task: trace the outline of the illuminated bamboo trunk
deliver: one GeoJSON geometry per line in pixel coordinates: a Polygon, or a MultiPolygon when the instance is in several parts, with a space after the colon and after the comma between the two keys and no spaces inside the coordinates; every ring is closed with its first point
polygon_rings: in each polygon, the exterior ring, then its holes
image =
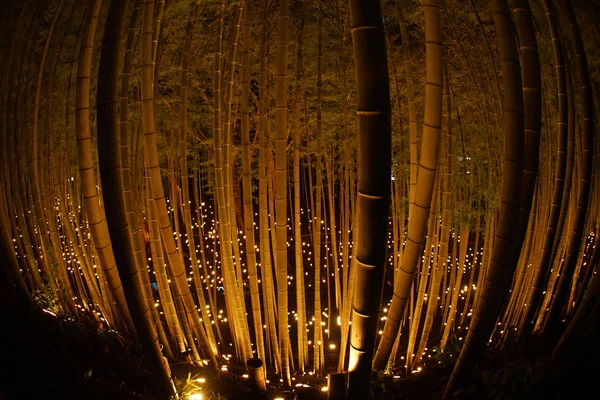
{"type": "MultiPolygon", "coordinates": [[[[334,180],[333,170],[335,163],[331,154],[326,159],[326,168],[328,187],[327,189],[328,193],[328,204],[330,228],[329,231],[330,238],[329,242],[331,247],[334,273],[335,306],[337,310],[341,311],[342,293],[341,293],[339,269],[338,242],[336,232],[334,190],[335,183],[334,180]]],[[[329,311],[331,317],[333,314],[333,310],[330,306],[329,311]]],[[[327,322],[331,322],[331,318],[329,318],[327,322]]]]}
{"type": "Polygon", "coordinates": [[[350,221],[353,216],[350,207],[350,143],[349,132],[348,109],[346,99],[348,95],[347,84],[347,70],[345,57],[346,53],[345,49],[346,27],[347,20],[339,15],[340,26],[344,22],[340,30],[342,34],[341,39],[340,57],[342,86],[342,106],[344,137],[344,151],[343,202],[343,207],[339,206],[343,213],[342,224],[342,242],[341,246],[342,266],[342,310],[339,323],[341,331],[340,352],[340,357],[338,363],[338,372],[343,372],[345,365],[346,353],[349,331],[349,323],[350,309],[352,300],[350,294],[350,269],[349,256],[351,252],[350,237],[350,221]]]}
{"type": "Polygon", "coordinates": [[[164,347],[167,357],[173,358],[159,315],[154,302],[147,266],[144,242],[140,228],[141,223],[136,219],[133,194],[128,141],[128,101],[129,79],[131,74],[135,28],[139,20],[139,12],[141,1],[137,0],[133,11],[126,44],[127,48],[123,64],[123,78],[121,82],[120,94],[119,135],[120,169],[125,212],[135,264],[135,270],[139,272],[140,285],[149,311],[152,325],[156,330],[160,342],[164,347]]]}
{"type": "Polygon", "coordinates": [[[239,265],[240,261],[238,256],[234,265],[233,254],[234,246],[237,246],[237,232],[231,208],[232,193],[230,152],[231,130],[231,108],[235,60],[242,12],[242,8],[239,4],[235,9],[227,61],[229,65],[225,83],[225,93],[223,99],[223,117],[222,144],[221,154],[222,158],[222,169],[217,171],[217,180],[221,176],[223,184],[217,186],[219,226],[220,230],[221,248],[224,271],[224,281],[226,290],[229,294],[230,301],[228,307],[229,313],[233,318],[235,334],[244,360],[252,358],[252,353],[247,322],[243,304],[243,290],[241,273],[236,274],[235,267],[239,265]]]}
{"type": "MultiPolygon", "coordinates": [[[[519,233],[524,238],[531,204],[526,203],[532,198],[538,166],[538,158],[540,138],[542,105],[541,100],[541,88],[540,65],[531,11],[527,0],[517,0],[514,7],[516,26],[518,31],[521,50],[525,114],[525,153],[529,155],[525,158],[524,167],[522,202],[519,220],[519,233]]],[[[566,126],[563,119],[566,115],[564,92],[565,88],[564,75],[564,65],[561,46],[559,41],[555,41],[556,35],[555,26],[549,21],[553,18],[551,9],[546,8],[546,15],[549,23],[554,49],[557,74],[558,90],[563,96],[559,96],[559,158],[557,162],[557,169],[553,199],[554,205],[551,209],[551,218],[548,223],[545,248],[551,247],[551,243],[554,239],[555,229],[559,209],[560,193],[562,189],[564,173],[564,146],[566,142],[566,126]],[[561,158],[560,150],[563,150],[561,158]]],[[[540,261],[541,271],[536,271],[538,283],[534,282],[533,288],[539,286],[539,280],[545,273],[549,260],[543,260],[544,255],[549,256],[547,251],[542,253],[542,260],[540,261]]],[[[528,304],[529,309],[526,314],[536,310],[528,304]]],[[[531,314],[522,320],[530,321],[531,314]]],[[[527,322],[528,330],[532,325],[527,322]]]]}
{"type": "Polygon", "coordinates": [[[271,249],[269,229],[268,192],[267,164],[266,155],[267,147],[266,142],[270,140],[266,135],[268,120],[267,116],[268,80],[267,68],[268,54],[268,23],[268,8],[265,0],[262,22],[262,29],[260,67],[260,76],[259,80],[261,84],[258,114],[259,114],[258,134],[259,158],[259,208],[260,238],[259,243],[260,247],[261,277],[265,302],[265,312],[268,323],[266,333],[267,337],[266,341],[271,347],[277,371],[281,371],[281,360],[276,328],[275,315],[275,300],[273,296],[273,283],[271,263],[271,249]]]}
{"type": "MultiPolygon", "coordinates": [[[[440,173],[438,168],[435,179],[434,190],[428,221],[427,236],[424,250],[425,252],[424,259],[421,265],[420,275],[418,284],[412,288],[417,290],[417,298],[413,315],[410,320],[410,327],[406,355],[406,365],[408,374],[412,371],[413,350],[414,351],[418,329],[420,325],[421,317],[427,284],[427,282],[432,280],[434,274],[430,274],[431,266],[435,264],[435,258],[432,264],[432,252],[434,251],[433,244],[436,236],[437,216],[437,206],[439,194],[439,187],[440,173]]],[[[389,361],[393,361],[392,357],[389,361]]]]}
{"type": "MultiPolygon", "coordinates": [[[[65,204],[64,190],[66,178],[61,172],[58,167],[61,151],[56,151],[56,131],[54,127],[54,116],[58,109],[55,105],[55,83],[58,60],[62,55],[64,47],[64,42],[67,35],[67,29],[64,29],[59,42],[55,47],[55,53],[50,55],[51,63],[48,79],[45,81],[46,99],[45,122],[46,134],[41,136],[43,144],[42,148],[46,150],[46,154],[41,160],[46,160],[46,164],[40,166],[40,171],[50,171],[50,178],[43,181],[43,193],[44,207],[46,211],[52,244],[55,249],[61,249],[61,239],[59,235],[59,229],[62,225],[58,218],[60,206],[65,204]],[[60,192],[56,192],[56,186],[60,187],[60,192]]],[[[83,298],[87,297],[80,274],[85,273],[86,283],[90,285],[97,284],[89,268],[77,243],[73,241],[71,255],[73,264],[72,270],[80,283],[83,290],[78,297],[83,298]]],[[[115,326],[112,314],[106,312],[96,285],[90,292],[95,289],[94,300],[99,306],[100,314],[93,313],[94,319],[103,316],[108,324],[115,326]]],[[[73,8],[66,22],[67,28],[71,23],[75,9],[73,8]]],[[[65,281],[68,285],[70,280],[66,273],[66,269],[62,269],[65,273],[65,281]]],[[[71,230],[71,239],[76,237],[71,230]]],[[[70,222],[66,217],[67,223],[71,229],[70,222]]],[[[68,238],[63,237],[65,242],[69,242],[68,238]]],[[[63,6],[62,1],[58,10],[63,6]]],[[[55,18],[59,18],[57,13],[55,18]]]]}
{"type": "Polygon", "coordinates": [[[358,169],[357,221],[358,229],[356,239],[356,287],[352,302],[352,315],[351,320],[348,397],[354,399],[362,399],[367,397],[374,350],[386,259],[390,197],[391,163],[391,115],[389,80],[385,39],[379,1],[372,2],[353,0],[350,4],[350,10],[358,99],[359,152],[358,169]]]}
{"type": "MultiPolygon", "coordinates": [[[[216,45],[214,59],[213,86],[213,135],[215,167],[215,207],[218,212],[215,217],[219,222],[219,226],[218,230],[219,234],[220,250],[222,262],[221,266],[223,271],[234,267],[228,264],[230,260],[226,257],[224,247],[226,241],[230,244],[231,235],[229,234],[227,239],[224,235],[224,228],[227,223],[229,216],[225,210],[223,165],[222,110],[222,68],[222,42],[224,22],[224,13],[225,5],[223,1],[220,7],[220,14],[217,34],[216,37],[216,45]]],[[[229,321],[232,337],[237,338],[234,326],[232,329],[232,324],[236,322],[235,312],[232,308],[231,295],[233,291],[228,289],[225,292],[226,307],[228,315],[230,315],[229,321]]],[[[223,277],[223,281],[224,287],[228,282],[227,273],[223,277]]],[[[238,340],[234,340],[237,346],[238,340]]],[[[215,259],[215,270],[217,263],[215,259]]]]}
{"type": "MultiPolygon", "coordinates": [[[[39,63],[33,45],[25,46],[29,49],[31,58],[26,71],[23,67],[22,75],[24,91],[20,94],[27,98],[34,97],[33,102],[29,101],[25,102],[21,115],[23,119],[19,136],[23,135],[26,139],[25,156],[27,163],[27,195],[23,191],[23,202],[28,197],[40,244],[40,257],[45,260],[46,271],[50,285],[61,306],[66,311],[75,312],[75,306],[73,296],[65,269],[65,261],[56,254],[59,249],[52,241],[49,222],[45,215],[43,204],[43,190],[42,181],[40,177],[40,151],[38,125],[43,72],[54,27],[62,6],[57,11],[52,19],[51,26],[47,33],[39,63]],[[37,69],[33,67],[37,64],[37,69]]],[[[41,26],[33,22],[30,26],[33,30],[27,30],[31,38],[36,38],[41,26]]],[[[18,103],[18,96],[14,103],[16,107],[18,103]]]]}
{"type": "Polygon", "coordinates": [[[492,7],[501,59],[504,90],[503,118],[504,148],[504,160],[500,206],[493,251],[486,277],[480,292],[478,305],[473,314],[467,337],[443,397],[448,399],[463,382],[471,368],[482,356],[501,309],[504,297],[508,291],[518,259],[517,255],[519,236],[514,228],[514,221],[518,220],[521,197],[521,190],[523,173],[524,121],[523,91],[517,44],[513,35],[514,27],[506,0],[492,0],[492,7]]]}
{"type": "Polygon", "coordinates": [[[400,323],[412,285],[415,271],[420,258],[423,245],[437,168],[442,115],[442,71],[443,47],[441,43],[441,27],[438,0],[424,0],[423,5],[425,17],[426,65],[425,113],[421,151],[421,155],[419,160],[418,179],[413,209],[410,213],[406,248],[402,255],[401,266],[394,280],[394,294],[373,365],[374,369],[382,369],[387,363],[400,323]]]}
{"type": "MultiPolygon", "coordinates": [[[[194,202],[196,205],[196,215],[199,234],[198,238],[199,242],[198,248],[201,255],[201,262],[200,264],[202,268],[204,280],[206,281],[206,286],[210,310],[212,315],[218,315],[218,310],[215,303],[215,297],[210,289],[211,285],[209,282],[210,275],[208,269],[204,241],[204,222],[203,211],[204,203],[202,199],[200,180],[200,166],[197,162],[197,175],[193,178],[194,186],[193,190],[194,196],[194,202]]],[[[218,340],[223,343],[223,339],[219,325],[215,322],[214,327],[216,331],[218,340]]],[[[217,290],[216,289],[216,284],[211,286],[217,290]]],[[[203,285],[201,281],[199,285],[203,285]]],[[[199,158],[195,159],[198,161],[199,158]]]]}
{"type": "Polygon", "coordinates": [[[275,168],[275,219],[276,223],[275,230],[276,245],[275,264],[276,270],[279,335],[279,343],[281,351],[282,367],[282,374],[285,386],[291,386],[289,354],[288,309],[287,260],[287,159],[286,151],[287,137],[287,106],[288,90],[287,83],[288,41],[289,5],[288,0],[280,0],[277,27],[277,54],[275,80],[276,103],[275,168]]]}
{"type": "Polygon", "coordinates": [[[153,87],[154,92],[156,95],[156,88],[155,84],[157,81],[157,67],[158,49],[159,41],[161,30],[161,25],[162,17],[165,6],[165,0],[155,0],[155,7],[153,11],[153,21],[154,25],[152,29],[153,32],[152,37],[152,65],[153,87]]]}
{"type": "Polygon", "coordinates": [[[469,282],[467,286],[467,292],[465,302],[460,316],[460,320],[459,325],[461,326],[463,325],[470,310],[469,305],[470,305],[471,295],[473,292],[473,284],[474,278],[476,274],[477,268],[477,254],[479,245],[480,235],[480,223],[478,219],[475,229],[477,229],[475,236],[475,240],[473,249],[471,265],[470,272],[469,282]]]}
{"type": "Polygon", "coordinates": [[[577,74],[577,81],[579,85],[579,96],[581,115],[582,132],[581,139],[582,143],[580,155],[581,159],[578,188],[577,189],[577,203],[570,237],[567,246],[564,269],[559,278],[557,291],[548,312],[546,329],[558,326],[560,322],[561,312],[568,295],[568,285],[573,273],[581,245],[583,231],[587,214],[590,193],[594,151],[594,108],[591,84],[586,55],[577,19],[570,3],[566,1],[560,1],[561,7],[566,15],[570,30],[571,42],[575,55],[575,63],[577,74]]]}
{"type": "Polygon", "coordinates": [[[317,60],[317,94],[316,129],[316,150],[315,154],[316,158],[314,207],[313,208],[314,217],[312,221],[313,230],[314,270],[314,291],[313,330],[313,356],[314,372],[318,374],[322,374],[323,364],[323,360],[320,358],[322,342],[321,315],[321,256],[322,224],[321,220],[322,216],[322,153],[322,53],[322,2],[319,0],[318,27],[317,60]]]}
{"type": "Polygon", "coordinates": [[[594,315],[594,308],[597,308],[597,300],[600,295],[600,279],[598,258],[600,254],[600,236],[596,235],[594,243],[594,249],[590,261],[589,268],[594,270],[592,274],[586,290],[581,302],[559,341],[555,347],[552,355],[555,356],[565,349],[565,346],[570,345],[574,339],[578,337],[579,330],[583,327],[590,317],[594,315]]]}
{"type": "Polygon", "coordinates": [[[258,281],[258,273],[256,261],[256,249],[254,231],[254,216],[252,204],[252,192],[250,171],[251,167],[250,140],[250,113],[249,106],[250,84],[250,0],[244,0],[243,30],[242,76],[241,110],[242,118],[241,125],[242,147],[242,170],[244,230],[248,271],[252,308],[257,355],[260,360],[266,361],[264,343],[260,297],[258,281]]]}
{"type": "Polygon", "coordinates": [[[140,269],[145,265],[139,265],[135,255],[126,214],[127,208],[123,194],[123,182],[120,165],[120,133],[118,127],[118,67],[121,39],[129,2],[116,0],[111,2],[108,14],[108,22],[104,33],[98,80],[97,105],[98,148],[103,194],[109,201],[105,201],[108,228],[114,248],[114,254],[123,284],[137,334],[145,353],[150,357],[152,371],[165,388],[172,387],[168,363],[162,354],[154,324],[152,314],[148,312],[148,292],[144,293],[144,279],[139,277],[140,269]]]}
{"type": "Polygon", "coordinates": [[[462,280],[466,267],[465,262],[469,231],[468,224],[463,230],[457,241],[460,242],[459,255],[457,269],[457,274],[452,291],[452,295],[449,310],[449,315],[445,323],[444,330],[440,346],[443,350],[447,343],[451,331],[453,330],[457,312],[458,300],[462,285],[462,280]]]}
{"type": "MultiPolygon", "coordinates": [[[[551,263],[556,262],[558,255],[559,248],[564,238],[570,231],[564,228],[567,217],[568,211],[572,205],[571,196],[572,192],[571,189],[574,175],[573,170],[575,154],[575,138],[576,132],[575,109],[574,90],[573,92],[571,71],[568,63],[564,63],[566,87],[567,107],[567,147],[565,177],[560,210],[558,220],[555,240],[552,248],[552,252],[550,256],[551,263]],[[567,233],[563,235],[566,230],[567,233]]],[[[540,309],[545,312],[545,306],[540,309]]],[[[564,47],[562,40],[561,43],[564,47]]]]}
{"type": "MultiPolygon", "coordinates": [[[[452,186],[453,166],[454,153],[453,148],[453,104],[449,89],[449,82],[446,80],[446,92],[444,98],[446,102],[446,137],[447,141],[446,156],[446,164],[440,205],[441,211],[441,225],[438,256],[435,264],[436,268],[431,271],[431,283],[429,288],[428,297],[427,311],[419,343],[414,361],[410,367],[412,369],[418,367],[433,325],[433,319],[438,305],[440,285],[447,269],[450,232],[450,225],[452,198],[452,194],[451,190],[452,186]]],[[[447,69],[447,63],[445,62],[444,68],[447,69]]],[[[438,246],[435,246],[437,252],[438,246]]]]}
{"type": "Polygon", "coordinates": [[[187,283],[185,268],[180,262],[166,205],[163,187],[160,172],[160,167],[156,139],[154,112],[152,62],[152,20],[154,5],[153,0],[144,0],[143,10],[142,49],[142,88],[142,117],[144,133],[144,147],[147,160],[148,172],[150,179],[150,198],[156,202],[159,225],[168,260],[173,272],[173,276],[185,307],[186,312],[190,320],[192,329],[197,337],[204,356],[210,360],[211,367],[217,369],[216,355],[209,346],[208,339],[202,325],[187,283]]]}
{"type": "Polygon", "coordinates": [[[301,189],[300,176],[300,108],[303,81],[302,70],[302,55],[304,20],[306,2],[303,2],[302,17],[299,29],[298,45],[296,65],[296,81],[294,105],[294,119],[293,140],[294,144],[293,163],[294,223],[295,274],[296,288],[297,335],[298,334],[297,344],[298,354],[298,368],[299,372],[303,373],[308,363],[308,350],[306,330],[306,313],[303,258],[302,251],[302,247],[300,193],[301,189]]]}
{"type": "Polygon", "coordinates": [[[81,43],[77,74],[76,99],[76,128],[78,159],[84,207],[88,220],[90,232],[94,246],[98,254],[98,263],[102,269],[120,314],[129,330],[133,334],[135,330],[127,305],[121,282],[119,277],[107,226],[104,209],[100,206],[92,150],[92,139],[90,131],[90,95],[91,63],[94,49],[93,45],[96,33],[96,28],[101,4],[101,0],[94,0],[88,11],[88,21],[85,25],[81,43]]]}
{"type": "Polygon", "coordinates": [[[539,199],[540,185],[538,184],[535,189],[530,218],[530,222],[528,225],[522,252],[518,262],[510,298],[508,305],[504,313],[503,321],[503,326],[507,324],[512,327],[517,325],[524,307],[524,302],[530,287],[530,281],[525,279],[532,273],[535,255],[532,249],[534,248],[533,243],[538,235],[536,235],[536,231],[538,231],[541,220],[539,216],[540,203],[539,199]]]}
{"type": "MultiPolygon", "coordinates": [[[[40,167],[40,154],[43,150],[39,142],[42,135],[39,131],[40,108],[40,104],[43,82],[43,73],[48,53],[51,40],[53,36],[55,26],[64,4],[64,0],[61,0],[57,7],[47,31],[41,56],[38,67],[35,86],[34,85],[31,136],[31,153],[28,169],[28,176],[35,214],[37,219],[38,228],[38,232],[42,237],[42,245],[51,263],[55,264],[60,271],[65,271],[54,252],[54,248],[58,251],[59,247],[48,232],[52,232],[51,223],[51,219],[44,216],[44,190],[45,184],[49,181],[43,181],[39,176],[43,170],[40,167]]],[[[62,282],[66,286],[62,289],[71,297],[69,282],[67,280],[62,282]]],[[[65,299],[67,301],[65,305],[73,310],[74,306],[71,299],[65,299]]],[[[47,131],[45,136],[50,135],[47,131]]]]}
{"type": "Polygon", "coordinates": [[[150,245],[152,257],[152,262],[158,287],[159,296],[163,311],[172,339],[176,344],[180,354],[186,351],[182,329],[177,316],[177,313],[169,285],[164,258],[156,214],[156,208],[153,200],[148,199],[147,212],[149,235],[150,233],[150,245]]]}

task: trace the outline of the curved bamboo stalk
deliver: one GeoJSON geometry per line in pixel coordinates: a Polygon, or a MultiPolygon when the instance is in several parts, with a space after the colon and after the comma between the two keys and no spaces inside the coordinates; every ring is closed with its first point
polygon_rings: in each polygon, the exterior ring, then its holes
{"type": "MultiPolygon", "coordinates": [[[[515,2],[515,18],[521,44],[521,54],[523,65],[523,91],[525,110],[525,153],[534,156],[526,157],[523,174],[524,184],[523,194],[524,199],[529,196],[529,192],[533,192],[537,167],[537,155],[539,151],[539,136],[541,128],[541,95],[540,68],[532,16],[528,0],[520,0],[515,2]]],[[[560,209],[560,203],[564,182],[565,160],[565,150],[567,138],[566,121],[567,116],[566,89],[564,70],[564,60],[561,43],[558,37],[558,31],[550,2],[546,0],[544,6],[554,49],[554,56],[558,89],[558,120],[559,146],[551,208],[540,262],[536,268],[533,285],[526,301],[525,312],[520,328],[526,323],[528,332],[532,326],[529,322],[537,306],[537,300],[539,296],[539,287],[550,262],[549,255],[556,232],[556,226],[560,209]]],[[[520,232],[524,236],[528,217],[522,205],[519,218],[520,232]]]]}
{"type": "Polygon", "coordinates": [[[441,41],[441,27],[439,5],[437,0],[424,0],[423,5],[425,16],[426,66],[426,85],[425,114],[417,185],[413,210],[410,214],[406,247],[403,253],[400,268],[394,280],[394,292],[390,308],[375,357],[373,367],[377,369],[383,369],[387,363],[394,341],[396,337],[412,285],[415,271],[421,255],[437,169],[442,115],[443,49],[441,41]]]}
{"type": "Polygon", "coordinates": [[[456,388],[460,387],[472,367],[483,354],[501,309],[504,298],[507,292],[518,260],[519,236],[514,228],[514,223],[518,218],[521,201],[521,192],[523,172],[524,120],[523,91],[517,44],[513,35],[514,27],[506,0],[492,0],[492,10],[497,33],[497,39],[502,61],[502,70],[504,90],[503,105],[504,158],[501,196],[498,220],[490,264],[479,295],[478,305],[473,314],[466,340],[445,391],[444,398],[449,398],[456,388]]]}
{"type": "MultiPolygon", "coordinates": [[[[588,210],[592,173],[594,150],[594,109],[591,82],[586,55],[578,23],[572,7],[569,2],[562,0],[560,3],[567,19],[571,33],[571,40],[574,51],[578,82],[580,86],[579,97],[580,102],[582,131],[581,167],[577,195],[577,202],[571,234],[567,246],[564,269],[560,276],[556,293],[548,311],[547,320],[551,328],[557,326],[560,320],[560,312],[568,296],[568,285],[573,273],[581,246],[583,231],[588,210]]],[[[548,324],[544,327],[548,329],[548,324]]]]}
{"type": "Polygon", "coordinates": [[[104,33],[98,80],[97,103],[98,147],[100,169],[104,196],[111,201],[105,201],[107,213],[107,224],[117,263],[136,330],[144,350],[150,358],[152,371],[165,387],[174,389],[170,376],[170,371],[167,361],[162,355],[152,316],[148,311],[148,303],[142,287],[143,282],[139,280],[138,275],[144,266],[139,266],[133,251],[133,247],[127,218],[125,200],[123,196],[123,182],[120,165],[120,132],[118,128],[118,67],[121,41],[129,1],[113,0],[110,5],[107,24],[104,33]]]}

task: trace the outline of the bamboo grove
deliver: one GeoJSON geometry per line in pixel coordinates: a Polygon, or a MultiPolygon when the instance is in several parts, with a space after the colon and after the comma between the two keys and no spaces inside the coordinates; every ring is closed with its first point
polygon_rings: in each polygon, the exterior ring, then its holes
{"type": "Polygon", "coordinates": [[[155,376],[170,387],[170,363],[182,358],[215,370],[235,360],[257,366],[289,387],[300,374],[349,373],[347,397],[366,398],[371,369],[417,373],[434,362],[432,354],[457,341],[462,347],[445,396],[459,388],[490,345],[497,346],[522,335],[554,335],[560,352],[598,306],[599,182],[597,126],[599,8],[590,1],[550,0],[409,0],[213,0],[28,0],[7,6],[0,34],[1,243],[4,278],[53,315],[91,313],[101,327],[140,342],[155,376]]]}

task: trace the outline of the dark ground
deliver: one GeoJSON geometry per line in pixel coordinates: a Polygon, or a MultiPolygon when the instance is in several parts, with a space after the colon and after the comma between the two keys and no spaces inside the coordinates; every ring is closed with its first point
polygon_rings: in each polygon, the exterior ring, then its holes
{"type": "MultiPolygon", "coordinates": [[[[169,397],[154,385],[138,346],[112,333],[103,332],[92,319],[67,320],[42,312],[39,308],[28,307],[16,301],[10,291],[0,291],[0,316],[1,320],[0,339],[3,345],[0,351],[0,399],[164,399],[169,397]]],[[[548,356],[554,339],[543,340],[534,337],[516,342],[509,339],[504,349],[490,354],[476,370],[467,386],[454,396],[458,399],[578,399],[598,398],[594,385],[600,377],[600,328],[596,322],[579,332],[579,336],[565,352],[553,359],[548,356]]],[[[381,373],[370,382],[374,399],[440,399],[452,368],[453,357],[448,356],[434,367],[427,367],[421,373],[399,379],[385,378],[381,373]]],[[[214,376],[206,380],[213,381],[213,390],[221,393],[220,399],[252,399],[247,382],[231,374],[222,374],[219,380],[214,376]]],[[[172,366],[179,376],[187,376],[186,364],[172,366]]],[[[190,370],[193,377],[199,370],[190,370]]]]}

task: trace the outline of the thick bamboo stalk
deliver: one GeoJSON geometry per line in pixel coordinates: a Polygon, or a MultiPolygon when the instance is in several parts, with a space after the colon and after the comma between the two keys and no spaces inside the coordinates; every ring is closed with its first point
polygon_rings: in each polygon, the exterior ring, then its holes
{"type": "Polygon", "coordinates": [[[123,182],[120,165],[120,133],[118,127],[118,68],[121,40],[129,2],[117,0],[111,2],[108,14],[108,22],[104,33],[98,80],[97,104],[98,147],[100,169],[104,196],[106,196],[107,223],[116,261],[124,287],[124,291],[137,333],[146,354],[150,357],[152,370],[165,388],[175,388],[171,382],[169,365],[162,354],[152,315],[148,309],[148,293],[143,290],[144,279],[139,277],[140,269],[146,267],[138,264],[135,254],[126,213],[125,197],[123,195],[123,182]]]}
{"type": "Polygon", "coordinates": [[[348,396],[352,399],[363,399],[367,397],[369,386],[369,376],[371,371],[383,285],[384,270],[387,257],[388,221],[390,202],[391,158],[391,113],[389,79],[385,39],[379,1],[352,0],[350,4],[351,24],[358,96],[357,109],[359,141],[357,212],[356,263],[356,287],[352,302],[350,343],[348,396]]]}
{"type": "Polygon", "coordinates": [[[97,24],[102,0],[94,0],[88,10],[88,21],[85,26],[81,42],[77,73],[76,100],[76,130],[78,159],[84,207],[87,217],[94,247],[98,254],[98,263],[102,269],[120,314],[131,333],[135,332],[134,324],[129,313],[121,280],[118,274],[104,210],[100,204],[92,152],[92,138],[90,130],[90,94],[91,68],[97,24]]]}
{"type": "Polygon", "coordinates": [[[406,247],[402,255],[401,266],[394,281],[394,292],[390,309],[385,324],[382,337],[379,343],[373,366],[376,369],[382,369],[387,363],[400,323],[412,285],[415,271],[420,258],[426,231],[426,224],[429,213],[437,168],[442,118],[443,47],[441,43],[441,26],[438,0],[424,0],[423,5],[425,16],[426,66],[426,85],[425,112],[421,153],[419,160],[418,177],[415,199],[409,218],[409,224],[406,247]]]}

